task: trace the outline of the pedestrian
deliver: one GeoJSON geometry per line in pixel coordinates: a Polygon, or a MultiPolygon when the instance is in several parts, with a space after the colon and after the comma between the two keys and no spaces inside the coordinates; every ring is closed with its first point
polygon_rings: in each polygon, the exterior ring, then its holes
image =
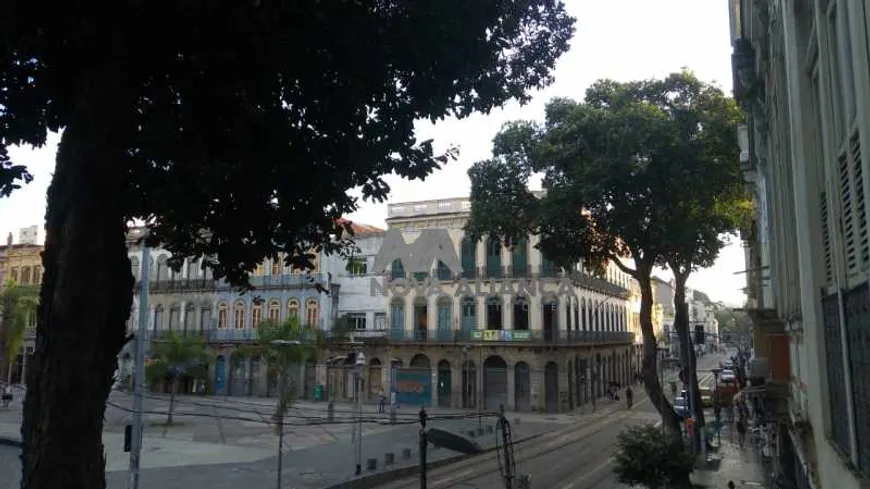
{"type": "Polygon", "coordinates": [[[12,390],[10,384],[5,384],[2,391],[2,398],[3,408],[7,407],[12,402],[13,398],[12,390]]]}
{"type": "Polygon", "coordinates": [[[626,389],[625,393],[627,404],[628,409],[632,409],[631,408],[633,404],[633,391],[630,385],[626,389]]]}
{"type": "Polygon", "coordinates": [[[384,413],[385,411],[386,397],[385,399],[384,391],[381,389],[379,392],[379,403],[378,412],[380,413],[384,413]]]}
{"type": "Polygon", "coordinates": [[[745,441],[747,429],[747,423],[745,418],[741,416],[738,420],[736,425],[738,434],[738,443],[741,449],[743,448],[745,441]]]}

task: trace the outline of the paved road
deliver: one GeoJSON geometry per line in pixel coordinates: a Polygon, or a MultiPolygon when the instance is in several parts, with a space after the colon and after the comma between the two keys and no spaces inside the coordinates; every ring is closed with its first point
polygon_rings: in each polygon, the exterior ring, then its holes
{"type": "MultiPolygon", "coordinates": [[[[628,426],[655,423],[660,423],[660,415],[645,397],[630,410],[624,408],[583,427],[564,429],[535,441],[532,446],[519,446],[514,453],[518,474],[530,474],[533,488],[560,489],[621,489],[625,487],[615,481],[612,472],[612,455],[615,450],[617,435],[628,426]]],[[[432,470],[428,474],[428,489],[491,489],[504,487],[497,457],[493,454],[487,454],[481,459],[475,459],[432,470]]],[[[721,358],[709,355],[699,361],[699,384],[711,386],[714,378],[709,370],[721,358]]],[[[409,478],[382,485],[377,489],[414,489],[419,486],[419,478],[409,478]]]]}

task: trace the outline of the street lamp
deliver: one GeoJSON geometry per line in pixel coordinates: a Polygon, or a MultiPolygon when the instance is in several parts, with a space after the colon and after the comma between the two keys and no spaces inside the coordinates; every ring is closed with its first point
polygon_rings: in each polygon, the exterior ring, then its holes
{"type": "Polygon", "coordinates": [[[362,431],[362,370],[365,364],[365,356],[361,349],[356,353],[355,364],[355,370],[357,385],[357,413],[356,460],[355,473],[358,477],[361,473],[362,431]]]}
{"type": "MultiPolygon", "coordinates": [[[[282,374],[279,385],[279,417],[278,421],[279,431],[279,440],[277,462],[277,489],[281,489],[282,485],[283,452],[284,420],[284,400],[286,379],[282,374]]],[[[276,339],[271,341],[270,344],[277,347],[298,346],[302,343],[297,340],[276,339]]]]}

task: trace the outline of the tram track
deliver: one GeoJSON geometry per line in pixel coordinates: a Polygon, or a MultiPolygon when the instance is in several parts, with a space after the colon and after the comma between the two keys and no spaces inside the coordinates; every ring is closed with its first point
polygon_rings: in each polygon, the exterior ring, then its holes
{"type": "MultiPolygon", "coordinates": [[[[530,451],[519,449],[524,445],[518,442],[515,446],[517,466],[534,465],[535,461],[553,454],[571,445],[578,444],[591,437],[610,429],[619,422],[631,419],[636,416],[638,407],[649,402],[647,398],[635,404],[634,410],[614,411],[590,424],[557,435],[545,441],[538,438],[535,442],[535,448],[530,451]]],[[[481,459],[476,457],[459,464],[453,464],[430,471],[428,475],[430,481],[428,485],[429,489],[465,489],[475,486],[469,486],[470,481],[490,477],[500,473],[499,461],[491,455],[481,459]]],[[[378,489],[413,489],[419,486],[418,478],[411,477],[385,485],[381,485],[378,489]]],[[[615,446],[615,441],[609,448],[615,446]]]]}

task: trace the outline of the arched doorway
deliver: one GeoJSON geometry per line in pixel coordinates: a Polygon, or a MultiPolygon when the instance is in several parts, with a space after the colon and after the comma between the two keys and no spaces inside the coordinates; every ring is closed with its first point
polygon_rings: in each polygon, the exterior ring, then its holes
{"type": "Polygon", "coordinates": [[[470,360],[466,360],[463,365],[462,372],[462,407],[466,409],[470,409],[477,406],[477,379],[476,366],[474,362],[470,360]]]}
{"type": "Polygon", "coordinates": [[[260,382],[259,382],[261,371],[261,358],[258,356],[254,356],[251,360],[250,372],[249,395],[256,396],[260,396],[260,382]]]}
{"type": "Polygon", "coordinates": [[[316,363],[314,358],[309,357],[305,362],[304,369],[304,391],[301,397],[308,399],[314,399],[314,390],[316,383],[316,363]]]}
{"type": "Polygon", "coordinates": [[[231,358],[232,368],[230,374],[231,379],[230,386],[230,394],[235,396],[244,395],[247,393],[247,385],[246,358],[242,355],[233,355],[231,358]]]}
{"type": "Polygon", "coordinates": [[[489,411],[498,411],[501,405],[507,406],[507,393],[508,389],[507,380],[507,363],[501,356],[491,356],[486,359],[484,363],[484,376],[483,380],[484,400],[484,408],[489,411]]]}
{"type": "Polygon", "coordinates": [[[557,325],[558,319],[558,306],[557,299],[551,295],[542,299],[543,328],[544,340],[547,341],[554,341],[556,338],[557,325]]]}
{"type": "Polygon", "coordinates": [[[528,364],[524,362],[518,362],[515,366],[515,387],[514,391],[515,395],[515,409],[518,411],[531,411],[532,406],[531,399],[531,370],[528,364]]]}
{"type": "Polygon", "coordinates": [[[432,379],[431,364],[429,359],[426,355],[418,354],[412,357],[408,368],[396,368],[395,390],[396,394],[396,402],[401,405],[422,406],[431,406],[432,402],[432,379]]]}
{"type": "Polygon", "coordinates": [[[546,411],[550,413],[556,413],[559,411],[558,372],[558,365],[554,362],[547,362],[545,369],[545,393],[546,411]]]}
{"type": "Polygon", "coordinates": [[[438,364],[437,382],[438,384],[438,405],[444,407],[450,407],[452,404],[452,373],[450,363],[446,360],[441,360],[438,364]]]}
{"type": "Polygon", "coordinates": [[[215,373],[215,387],[214,389],[216,394],[224,394],[226,389],[226,361],[225,356],[221,355],[216,358],[215,373]]]}
{"type": "Polygon", "coordinates": [[[382,395],[383,387],[383,375],[382,362],[377,358],[372,358],[369,360],[368,373],[368,394],[369,400],[374,400],[380,402],[380,396],[382,395]]]}

